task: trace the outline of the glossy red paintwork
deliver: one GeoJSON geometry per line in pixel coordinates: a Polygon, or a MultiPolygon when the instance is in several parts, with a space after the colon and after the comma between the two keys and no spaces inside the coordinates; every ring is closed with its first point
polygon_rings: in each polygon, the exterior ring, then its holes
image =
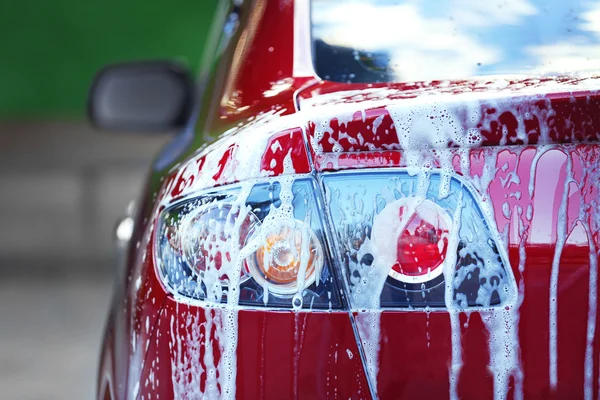
{"type": "MultiPolygon", "coordinates": [[[[303,313],[247,311],[243,310],[238,313],[240,331],[237,352],[237,385],[236,398],[251,399],[268,397],[279,398],[315,398],[322,397],[358,398],[368,396],[368,388],[353,332],[347,313],[336,312],[328,313],[303,313]]],[[[176,398],[181,396],[181,389],[175,389],[171,383],[174,365],[172,361],[174,357],[185,355],[192,350],[186,348],[186,341],[171,340],[174,331],[184,339],[193,335],[192,327],[206,322],[205,313],[210,313],[213,319],[224,311],[217,309],[204,310],[197,307],[179,304],[168,298],[157,322],[155,334],[159,339],[151,341],[147,357],[150,362],[146,362],[141,382],[145,384],[142,392],[150,393],[160,398],[176,398]],[[176,350],[162,344],[169,341],[180,348],[176,350]]],[[[210,335],[216,358],[219,353],[214,328],[210,335]]],[[[191,360],[201,360],[204,356],[204,348],[191,360]]],[[[197,334],[208,335],[203,327],[197,334]]],[[[204,380],[207,371],[201,371],[204,380]]]]}
{"type": "MultiPolygon", "coordinates": [[[[600,148],[593,144],[577,144],[600,140],[600,97],[594,89],[600,87],[595,78],[514,81],[498,90],[493,82],[469,81],[395,85],[354,85],[317,81],[314,77],[294,76],[293,51],[294,2],[290,0],[257,1],[253,11],[247,14],[214,79],[208,116],[198,127],[198,135],[225,133],[216,143],[182,160],[170,170],[155,172],[154,179],[162,180],[160,187],[149,185],[144,197],[129,255],[127,277],[117,290],[106,333],[99,376],[99,398],[166,398],[172,398],[179,378],[173,375],[173,359],[187,350],[177,350],[173,329],[185,336],[204,321],[207,310],[198,305],[181,304],[170,295],[161,282],[154,265],[153,233],[156,216],[167,204],[197,191],[260,177],[360,168],[405,167],[406,161],[386,105],[393,101],[412,101],[423,93],[447,95],[442,99],[457,107],[476,96],[483,120],[476,122],[484,139],[480,147],[466,148],[450,142],[441,144],[436,151],[453,153],[452,167],[459,176],[481,178],[488,167],[496,172],[478,196],[492,207],[495,228],[502,235],[517,282],[523,289],[519,326],[520,356],[524,376],[523,391],[526,399],[582,398],[590,261],[588,240],[578,222],[583,205],[599,201],[598,184],[585,171],[599,167],[600,148]],[[566,152],[573,158],[573,176],[566,215],[570,234],[562,254],[558,292],[558,384],[555,391],[549,387],[549,282],[557,238],[557,224],[566,176],[566,152]],[[266,143],[251,168],[242,170],[236,162],[260,143],[266,143]],[[315,128],[325,112],[328,135],[315,140],[315,128]],[[531,172],[538,144],[555,144],[537,160],[531,172]],[[341,124],[335,114],[341,110],[352,115],[347,124],[341,124]],[[372,133],[373,121],[381,116],[380,128],[386,135],[372,133]],[[288,155],[294,170],[286,170],[285,160],[288,155]],[[530,204],[534,212],[530,219],[525,214],[530,204]],[[541,126],[552,127],[544,137],[541,126]],[[467,152],[468,169],[461,163],[467,152]],[[526,140],[517,132],[526,132],[526,140]],[[342,146],[334,149],[334,141],[342,146]]],[[[239,335],[237,349],[237,397],[244,398],[372,398],[349,312],[279,312],[239,310],[239,335]]],[[[381,340],[377,394],[381,399],[448,398],[452,344],[449,313],[443,312],[383,311],[381,317],[381,340]]],[[[462,365],[457,389],[460,399],[493,398],[493,373],[490,369],[489,333],[479,312],[460,313],[462,365]]],[[[598,396],[600,342],[598,332],[593,339],[593,395],[598,396]]],[[[598,214],[582,212],[583,219],[593,226],[598,214]]],[[[600,248],[599,232],[593,231],[591,240],[600,248]]],[[[509,398],[514,396],[515,382],[511,380],[509,398]]]]}
{"type": "MultiPolygon", "coordinates": [[[[401,146],[393,121],[386,107],[390,101],[405,100],[408,107],[422,108],[423,103],[411,101],[421,95],[434,91],[447,96],[435,100],[439,110],[444,108],[459,109],[464,106],[460,102],[471,103],[468,108],[474,108],[481,114],[478,121],[463,121],[466,125],[478,128],[482,138],[480,146],[496,146],[574,143],[600,140],[600,97],[598,93],[600,82],[598,76],[574,80],[567,78],[530,84],[526,81],[504,87],[500,90],[495,89],[494,82],[473,82],[463,81],[438,87],[435,82],[420,88],[416,88],[395,84],[374,88],[370,85],[346,85],[325,83],[307,88],[298,94],[301,109],[306,102],[306,109],[330,107],[334,116],[337,110],[342,110],[345,118],[353,116],[342,123],[334,117],[329,121],[328,130],[323,137],[315,137],[315,128],[320,121],[309,121],[308,138],[316,170],[331,170],[380,166],[403,166],[401,159],[401,146]],[[376,133],[372,131],[376,119],[380,119],[376,133]],[[548,130],[542,134],[542,125],[548,125],[548,130]],[[519,137],[518,130],[526,134],[519,137]],[[339,145],[340,149],[334,149],[334,144],[339,145]],[[539,116],[545,117],[541,122],[539,116]],[[361,140],[357,140],[360,133],[361,140]]],[[[440,148],[460,147],[458,143],[449,142],[438,144],[440,148]]],[[[431,115],[432,119],[445,117],[431,115]]]]}
{"type": "Polygon", "coordinates": [[[202,153],[188,161],[174,173],[170,175],[162,189],[160,200],[168,202],[180,198],[190,192],[224,185],[241,181],[245,179],[283,175],[287,156],[290,160],[293,173],[304,174],[311,172],[307,150],[305,144],[301,127],[295,127],[288,128],[285,124],[281,130],[267,131],[266,146],[263,153],[256,158],[254,171],[239,167],[240,154],[246,154],[254,141],[252,137],[252,124],[248,127],[243,127],[231,134],[223,144],[217,143],[210,153],[202,153]]]}

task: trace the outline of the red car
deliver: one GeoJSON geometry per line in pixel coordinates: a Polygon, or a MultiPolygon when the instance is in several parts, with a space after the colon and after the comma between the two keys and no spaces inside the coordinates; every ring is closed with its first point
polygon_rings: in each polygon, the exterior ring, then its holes
{"type": "Polygon", "coordinates": [[[105,68],[97,77],[90,96],[90,117],[97,127],[115,130],[177,130],[181,131],[156,159],[139,203],[124,265],[108,321],[100,362],[98,399],[332,398],[351,399],[597,399],[600,391],[600,336],[598,332],[598,255],[600,240],[600,70],[600,6],[587,2],[516,0],[511,1],[249,0],[220,3],[197,85],[182,66],[168,61],[126,64],[105,68]]]}

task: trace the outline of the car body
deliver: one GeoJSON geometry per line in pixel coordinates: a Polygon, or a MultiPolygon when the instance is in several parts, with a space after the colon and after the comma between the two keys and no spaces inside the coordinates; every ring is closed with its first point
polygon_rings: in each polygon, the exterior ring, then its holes
{"type": "Polygon", "coordinates": [[[221,5],[216,20],[226,27],[207,61],[198,108],[186,117],[183,132],[157,157],[139,202],[132,234],[107,325],[100,361],[98,399],[228,398],[401,398],[500,399],[597,398],[600,388],[600,339],[596,330],[599,234],[600,76],[592,74],[527,75],[402,82],[337,82],[317,78],[311,56],[309,2],[297,0],[270,0],[221,5]]]}

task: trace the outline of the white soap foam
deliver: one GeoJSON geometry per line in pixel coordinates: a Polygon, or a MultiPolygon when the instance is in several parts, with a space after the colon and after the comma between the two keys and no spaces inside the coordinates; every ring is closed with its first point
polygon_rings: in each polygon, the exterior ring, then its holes
{"type": "Polygon", "coordinates": [[[515,387],[514,396],[515,400],[521,400],[523,397],[523,373],[520,361],[519,347],[514,347],[514,344],[519,342],[518,333],[519,314],[514,305],[510,305],[503,308],[496,308],[486,311],[481,311],[482,319],[490,335],[489,341],[490,361],[489,369],[493,373],[494,381],[494,400],[502,400],[507,398],[510,378],[514,379],[515,387]]]}
{"type": "Polygon", "coordinates": [[[572,181],[572,156],[567,153],[566,176],[561,201],[558,211],[556,233],[557,233],[555,250],[552,263],[550,285],[549,310],[549,332],[550,336],[549,343],[549,382],[552,389],[556,388],[558,379],[557,368],[558,314],[558,285],[560,261],[562,253],[567,237],[567,207],[569,192],[569,186],[572,181]]]}
{"type": "Polygon", "coordinates": [[[594,234],[598,234],[600,227],[600,210],[598,197],[588,202],[585,197],[585,190],[582,186],[588,183],[596,186],[600,180],[600,170],[597,165],[588,166],[596,162],[597,158],[583,156],[582,161],[586,167],[583,170],[580,188],[582,192],[580,196],[580,209],[579,220],[584,228],[586,233],[589,249],[589,265],[588,308],[586,342],[584,364],[584,400],[593,400],[594,368],[593,352],[594,346],[593,344],[596,333],[597,323],[598,289],[597,285],[598,273],[598,248],[595,243],[594,234]]]}
{"type": "Polygon", "coordinates": [[[374,392],[373,394],[377,396],[377,379],[379,371],[379,360],[381,325],[380,327],[381,313],[381,309],[372,309],[368,310],[361,310],[357,312],[355,320],[356,326],[359,334],[366,361],[367,376],[370,381],[370,386],[374,392]]]}
{"type": "Polygon", "coordinates": [[[453,103],[445,103],[430,99],[429,101],[420,103],[415,107],[408,106],[400,102],[386,107],[394,123],[400,145],[404,152],[408,172],[412,175],[422,174],[426,170],[435,167],[435,161],[439,161],[442,176],[438,198],[445,198],[449,193],[450,178],[455,173],[452,164],[452,154],[447,151],[435,151],[446,149],[447,144],[451,142],[466,148],[479,146],[483,140],[478,129],[474,129],[481,118],[481,103],[474,101],[459,104],[453,103]]]}
{"type": "MultiPolygon", "coordinates": [[[[200,323],[200,316],[187,313],[185,326],[180,327],[175,321],[171,321],[171,341],[175,343],[172,360],[172,380],[175,394],[204,398],[226,399],[235,398],[237,366],[238,312],[239,286],[244,252],[239,249],[240,237],[240,229],[249,212],[245,204],[252,186],[249,182],[241,185],[238,197],[230,204],[231,208],[223,226],[214,226],[223,234],[215,234],[211,246],[201,243],[203,250],[207,252],[205,269],[198,279],[199,283],[203,282],[206,288],[206,298],[204,308],[205,321],[200,323]],[[202,372],[206,373],[205,388],[202,392],[199,380],[202,372]],[[215,366],[214,353],[215,346],[220,354],[219,362],[215,366]],[[220,302],[224,292],[227,292],[227,304],[222,306],[220,302]],[[229,279],[228,285],[224,285],[222,279],[225,274],[229,279]],[[200,360],[200,349],[203,345],[204,355],[200,360]],[[186,379],[187,375],[193,375],[192,380],[186,379]],[[214,336],[210,333],[215,325],[214,336]],[[219,264],[215,263],[217,259],[221,260],[219,264]]],[[[177,304],[185,302],[189,299],[176,296],[177,304]]],[[[182,227],[186,223],[185,218],[182,227]]]]}
{"type": "Polygon", "coordinates": [[[593,400],[593,373],[594,369],[593,350],[593,344],[596,332],[596,320],[598,301],[597,290],[598,268],[598,255],[592,234],[589,226],[584,226],[588,235],[589,245],[589,261],[590,265],[589,276],[588,301],[588,311],[584,369],[584,400],[593,400]]]}
{"type": "Polygon", "coordinates": [[[443,271],[445,283],[445,303],[450,317],[451,339],[451,362],[449,368],[449,379],[450,383],[449,390],[449,395],[451,400],[458,400],[458,378],[463,364],[462,359],[462,355],[461,332],[459,316],[460,310],[454,301],[454,287],[457,256],[457,250],[459,242],[459,236],[461,216],[463,204],[463,197],[461,192],[452,220],[453,222],[448,245],[447,255],[443,265],[443,271]]]}

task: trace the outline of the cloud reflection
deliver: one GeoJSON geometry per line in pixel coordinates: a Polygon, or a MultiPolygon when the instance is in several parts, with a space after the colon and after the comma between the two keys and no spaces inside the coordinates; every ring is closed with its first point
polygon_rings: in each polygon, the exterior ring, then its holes
{"type": "Polygon", "coordinates": [[[581,22],[575,27],[583,32],[565,40],[556,41],[554,43],[530,47],[528,50],[538,61],[535,71],[543,74],[576,72],[585,71],[600,71],[600,4],[597,3],[592,5],[590,10],[582,12],[580,16],[575,19],[581,22]]]}
{"type": "Polygon", "coordinates": [[[313,37],[329,45],[369,53],[383,53],[389,79],[398,82],[470,78],[474,76],[534,73],[555,73],[588,70],[600,70],[600,2],[551,0],[396,0],[313,0],[313,37]]]}

